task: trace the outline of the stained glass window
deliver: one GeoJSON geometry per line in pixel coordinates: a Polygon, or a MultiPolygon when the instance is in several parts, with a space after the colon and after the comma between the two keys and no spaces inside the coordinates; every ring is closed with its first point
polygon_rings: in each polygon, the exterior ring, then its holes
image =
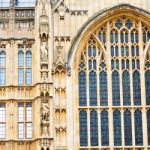
{"type": "Polygon", "coordinates": [[[86,111],[80,111],[80,116],[79,114],[80,118],[80,146],[88,146],[88,141],[87,126],[87,116],[86,111]]]}
{"type": "Polygon", "coordinates": [[[128,71],[124,71],[122,76],[122,80],[123,92],[123,104],[126,106],[131,104],[130,95],[130,75],[128,71]]]}
{"type": "Polygon", "coordinates": [[[119,106],[120,104],[120,88],[119,75],[117,71],[114,71],[112,74],[112,95],[113,105],[115,106],[119,106]]]}
{"type": "Polygon", "coordinates": [[[98,119],[97,112],[95,111],[91,111],[90,116],[90,128],[91,142],[91,146],[98,146],[98,119]]]}
{"type": "Polygon", "coordinates": [[[92,71],[91,73],[90,71],[89,78],[89,84],[90,98],[90,105],[92,106],[96,106],[97,104],[97,79],[96,72],[92,71]]]}
{"type": "Polygon", "coordinates": [[[104,146],[108,146],[109,144],[109,126],[108,122],[109,124],[108,119],[108,112],[104,110],[104,111],[101,112],[101,123],[100,121],[101,125],[101,145],[104,146]]]}
{"type": "Polygon", "coordinates": [[[130,110],[125,110],[124,113],[124,129],[125,143],[126,146],[131,146],[132,144],[132,125],[131,120],[132,122],[131,117],[131,115],[130,110]]]}
{"type": "Polygon", "coordinates": [[[133,74],[133,93],[134,101],[134,105],[141,105],[141,88],[140,73],[138,71],[134,71],[133,74]]]}
{"type": "Polygon", "coordinates": [[[121,146],[122,142],[121,134],[122,136],[121,131],[121,115],[119,110],[115,110],[113,113],[113,124],[114,138],[114,145],[117,146],[121,146]]]}
{"type": "Polygon", "coordinates": [[[142,121],[142,114],[140,110],[135,110],[134,115],[135,119],[134,117],[135,121],[135,144],[138,146],[142,146],[143,144],[143,136],[142,121]]]}

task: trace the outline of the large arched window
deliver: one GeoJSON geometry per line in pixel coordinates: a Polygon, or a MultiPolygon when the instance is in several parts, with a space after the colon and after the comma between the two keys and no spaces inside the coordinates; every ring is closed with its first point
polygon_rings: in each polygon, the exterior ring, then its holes
{"type": "MultiPolygon", "coordinates": [[[[141,20],[133,17],[120,14],[118,17],[107,18],[107,21],[100,21],[99,26],[97,25],[89,32],[81,45],[81,54],[77,54],[79,60],[78,63],[78,84],[79,112],[81,109],[85,111],[87,116],[84,121],[86,128],[85,137],[83,138],[83,133],[80,129],[80,148],[87,147],[91,149],[94,147],[99,148],[113,145],[113,147],[123,146],[125,147],[134,146],[143,146],[143,138],[146,131],[148,134],[148,138],[147,143],[150,144],[150,134],[149,112],[147,112],[147,128],[143,123],[143,116],[145,104],[146,104],[149,109],[150,101],[150,55],[148,51],[146,55],[146,60],[144,60],[145,55],[144,50],[148,47],[147,45],[150,38],[150,27],[141,20]],[[145,81],[145,87],[143,86],[144,82],[141,81],[145,81]],[[145,92],[141,92],[145,90],[145,92]],[[82,144],[81,142],[82,137],[82,144]]],[[[81,114],[79,113],[79,118],[81,118],[81,114]]],[[[79,126],[81,129],[81,121],[79,126]]]]}

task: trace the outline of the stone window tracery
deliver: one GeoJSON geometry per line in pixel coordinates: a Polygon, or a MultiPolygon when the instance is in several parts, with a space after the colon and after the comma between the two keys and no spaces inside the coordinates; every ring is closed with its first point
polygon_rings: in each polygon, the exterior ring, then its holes
{"type": "Polygon", "coordinates": [[[150,135],[149,110],[147,112],[147,128],[143,124],[143,115],[145,103],[149,109],[150,101],[150,57],[149,50],[146,54],[146,60],[144,57],[144,53],[145,49],[149,43],[150,35],[150,29],[143,21],[123,15],[113,19],[109,19],[98,27],[98,26],[89,34],[85,43],[82,48],[78,68],[78,72],[79,114],[80,122],[79,126],[80,142],[80,147],[87,147],[89,148],[110,146],[110,137],[113,137],[113,146],[117,147],[120,146],[143,146],[143,140],[144,132],[147,132],[149,145],[150,145],[149,139],[150,135]],[[145,90],[145,95],[141,92],[145,90]],[[145,87],[143,85],[142,81],[144,81],[145,87]],[[110,126],[109,122],[113,122],[110,126]],[[113,130],[110,130],[111,125],[113,130]],[[84,118],[82,115],[84,111],[84,118]]]}

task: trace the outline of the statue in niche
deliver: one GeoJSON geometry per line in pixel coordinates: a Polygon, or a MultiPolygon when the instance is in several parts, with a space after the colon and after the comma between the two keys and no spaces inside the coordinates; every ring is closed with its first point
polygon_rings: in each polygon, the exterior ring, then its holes
{"type": "Polygon", "coordinates": [[[49,116],[50,110],[48,102],[49,101],[45,98],[42,103],[41,110],[41,120],[42,124],[50,122],[49,121],[49,116]]]}
{"type": "Polygon", "coordinates": [[[47,62],[48,60],[48,50],[47,43],[46,42],[42,42],[41,49],[40,48],[41,52],[41,61],[43,62],[47,62]]]}

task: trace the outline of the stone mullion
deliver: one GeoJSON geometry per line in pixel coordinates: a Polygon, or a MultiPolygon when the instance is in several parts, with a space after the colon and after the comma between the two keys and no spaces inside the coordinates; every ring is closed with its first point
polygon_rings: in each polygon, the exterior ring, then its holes
{"type": "Polygon", "coordinates": [[[99,142],[98,146],[101,147],[101,130],[100,126],[101,128],[100,115],[100,110],[99,108],[97,112],[98,118],[98,142],[99,142]]]}
{"type": "Polygon", "coordinates": [[[142,36],[143,38],[142,29],[142,25],[140,20],[138,25],[139,31],[139,39],[140,43],[139,41],[140,56],[140,69],[141,85],[141,97],[142,113],[142,123],[143,127],[142,125],[143,131],[143,145],[145,148],[146,150],[148,146],[148,143],[146,139],[145,141],[145,137],[147,137],[147,123],[146,119],[147,121],[146,112],[146,100],[145,95],[146,97],[145,88],[145,78],[144,74],[145,76],[144,65],[144,53],[142,41],[143,41],[142,36]]]}
{"type": "MultiPolygon", "coordinates": [[[[96,70],[97,74],[96,72],[97,76],[97,104],[98,108],[100,108],[100,87],[99,72],[100,60],[100,56],[98,55],[99,51],[98,46],[98,42],[96,45],[96,57],[97,55],[96,60],[96,70]]],[[[101,140],[100,125],[100,110],[98,109],[97,113],[98,117],[98,145],[100,148],[101,144],[101,140]]]]}
{"type": "Polygon", "coordinates": [[[96,44],[96,68],[97,82],[97,106],[100,107],[100,85],[99,81],[100,83],[99,76],[99,68],[100,64],[99,66],[100,62],[100,58],[101,59],[99,55],[98,54],[99,49],[98,48],[98,44],[96,44]]]}
{"type": "Polygon", "coordinates": [[[109,82],[107,89],[108,87],[108,105],[109,109],[108,112],[109,128],[109,145],[112,150],[113,148],[113,142],[114,144],[113,139],[113,122],[112,111],[113,113],[112,106],[112,89],[111,74],[111,59],[110,46],[111,42],[110,44],[110,22],[107,22],[107,26],[106,39],[107,37],[106,41],[107,39],[106,43],[107,53],[107,57],[108,59],[106,60],[107,64],[107,78],[108,84],[109,82]]]}
{"type": "Polygon", "coordinates": [[[131,102],[131,106],[135,105],[134,104],[133,95],[133,84],[132,80],[133,82],[132,77],[132,54],[131,45],[132,47],[131,38],[131,32],[129,32],[129,44],[128,42],[129,48],[129,66],[130,80],[130,94],[131,102]]]}
{"type": "Polygon", "coordinates": [[[121,109],[121,128],[122,142],[122,146],[124,147],[125,146],[124,133],[124,111],[125,110],[121,109]]]}
{"type": "Polygon", "coordinates": [[[86,74],[86,78],[87,92],[87,109],[88,107],[87,114],[87,121],[88,135],[88,146],[90,146],[90,114],[89,110],[90,104],[89,91],[89,73],[88,60],[88,43],[86,43],[86,52],[87,50],[86,55],[87,60],[85,61],[87,61],[86,64],[86,70],[87,68],[86,74]]]}

